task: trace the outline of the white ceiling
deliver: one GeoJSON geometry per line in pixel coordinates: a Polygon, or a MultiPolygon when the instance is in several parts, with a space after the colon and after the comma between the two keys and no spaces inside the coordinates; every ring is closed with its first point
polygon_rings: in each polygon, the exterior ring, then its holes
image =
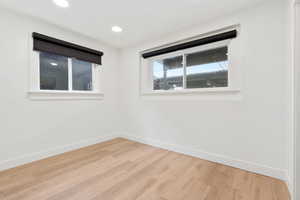
{"type": "Polygon", "coordinates": [[[60,8],[53,4],[51,0],[0,0],[0,5],[32,16],[37,17],[52,23],[97,39],[114,46],[120,48],[137,44],[141,42],[157,38],[185,28],[190,27],[201,22],[227,14],[235,11],[268,0],[126,0],[69,0],[70,4],[70,8],[60,8]],[[121,33],[112,33],[110,28],[114,25],[119,25],[125,30],[121,33]]]}

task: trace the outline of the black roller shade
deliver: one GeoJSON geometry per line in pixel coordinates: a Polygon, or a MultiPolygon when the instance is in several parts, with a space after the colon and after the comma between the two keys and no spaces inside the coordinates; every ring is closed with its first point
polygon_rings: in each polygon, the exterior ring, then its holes
{"type": "Polygon", "coordinates": [[[235,30],[231,30],[233,31],[230,31],[207,37],[183,43],[168,47],[153,51],[142,54],[143,59],[144,58],[148,58],[164,54],[174,52],[180,50],[186,49],[198,46],[207,44],[224,40],[231,39],[237,37],[237,31],[235,30]]]}
{"type": "Polygon", "coordinates": [[[32,34],[33,38],[33,50],[38,51],[46,52],[60,55],[73,58],[72,57],[85,61],[101,65],[102,61],[103,52],[95,50],[75,44],[61,40],[54,38],[41,34],[35,32],[32,34]]]}

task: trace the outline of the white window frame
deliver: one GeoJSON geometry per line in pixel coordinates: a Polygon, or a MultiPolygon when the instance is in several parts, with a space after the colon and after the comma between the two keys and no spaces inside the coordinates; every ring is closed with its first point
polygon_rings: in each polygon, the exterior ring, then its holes
{"type": "Polygon", "coordinates": [[[30,86],[28,94],[30,99],[35,100],[65,100],[80,99],[84,100],[86,99],[99,100],[104,98],[104,94],[103,94],[100,82],[100,77],[102,73],[102,66],[97,65],[92,63],[92,91],[81,91],[72,89],[72,58],[68,58],[68,90],[40,90],[40,51],[32,51],[32,47],[31,50],[30,74],[30,75],[30,86]]]}
{"type": "Polygon", "coordinates": [[[233,68],[231,66],[232,64],[231,59],[232,57],[230,45],[231,45],[232,39],[226,40],[196,47],[169,53],[145,59],[140,56],[140,75],[141,95],[157,95],[174,94],[197,93],[204,93],[227,92],[238,92],[241,90],[236,87],[237,83],[232,83],[237,81],[233,80],[232,72],[233,68]],[[183,84],[184,88],[176,90],[153,90],[153,62],[158,60],[170,58],[178,56],[183,56],[183,66],[184,76],[186,76],[186,54],[189,54],[209,50],[218,48],[228,46],[228,87],[202,88],[186,88],[186,79],[187,78],[183,77],[183,84]]]}

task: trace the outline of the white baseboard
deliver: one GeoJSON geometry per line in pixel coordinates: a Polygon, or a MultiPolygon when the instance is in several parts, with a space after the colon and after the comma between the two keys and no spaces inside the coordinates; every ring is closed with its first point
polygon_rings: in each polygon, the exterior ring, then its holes
{"type": "Polygon", "coordinates": [[[194,149],[174,144],[170,144],[159,141],[146,138],[137,137],[124,134],[121,137],[131,140],[146,144],[164,149],[170,150],[176,152],[192,156],[206,160],[226,165],[245,170],[251,172],[259,174],[276,178],[285,181],[287,181],[287,174],[285,170],[277,169],[270,167],[253,163],[246,161],[231,158],[221,155],[219,155],[202,151],[198,149],[194,149]]]}
{"type": "Polygon", "coordinates": [[[234,159],[221,155],[205,152],[198,149],[194,149],[174,144],[170,144],[159,141],[146,138],[137,137],[121,133],[123,134],[113,134],[96,138],[93,138],[75,143],[71,144],[40,152],[24,155],[24,156],[0,162],[0,171],[4,170],[49,157],[67,152],[91,145],[110,140],[118,137],[122,137],[131,140],[150,145],[161,148],[180,153],[196,157],[210,161],[234,167],[242,169],[248,171],[272,177],[286,181],[287,183],[289,182],[285,171],[280,169],[275,169],[271,167],[261,165],[245,161],[234,159]]]}
{"type": "Polygon", "coordinates": [[[286,184],[291,196],[291,200],[294,200],[294,193],[295,195],[294,190],[294,182],[292,178],[288,177],[286,183],[286,184]]]}
{"type": "Polygon", "coordinates": [[[93,138],[82,141],[76,143],[70,144],[64,146],[60,146],[55,148],[44,151],[29,154],[16,158],[8,160],[2,161],[0,161],[0,171],[16,167],[17,166],[23,165],[28,163],[46,158],[60,154],[77,149],[95,144],[113,139],[117,137],[116,135],[110,134],[112,135],[100,136],[102,137],[93,138]]]}

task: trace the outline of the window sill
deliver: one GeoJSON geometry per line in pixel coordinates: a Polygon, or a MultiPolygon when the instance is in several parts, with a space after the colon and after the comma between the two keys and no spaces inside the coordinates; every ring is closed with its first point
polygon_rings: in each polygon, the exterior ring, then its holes
{"type": "Polygon", "coordinates": [[[154,90],[147,92],[142,92],[142,95],[145,96],[166,95],[174,95],[193,94],[215,94],[230,93],[234,94],[235,93],[239,93],[240,91],[240,89],[224,88],[204,88],[202,89],[190,89],[172,90],[160,90],[154,91],[154,90]]]}
{"type": "Polygon", "coordinates": [[[74,91],[70,92],[66,91],[49,91],[45,90],[43,91],[30,91],[29,90],[28,95],[31,100],[101,100],[104,98],[104,94],[99,92],[95,92],[87,91],[89,92],[81,91],[74,91]]]}

